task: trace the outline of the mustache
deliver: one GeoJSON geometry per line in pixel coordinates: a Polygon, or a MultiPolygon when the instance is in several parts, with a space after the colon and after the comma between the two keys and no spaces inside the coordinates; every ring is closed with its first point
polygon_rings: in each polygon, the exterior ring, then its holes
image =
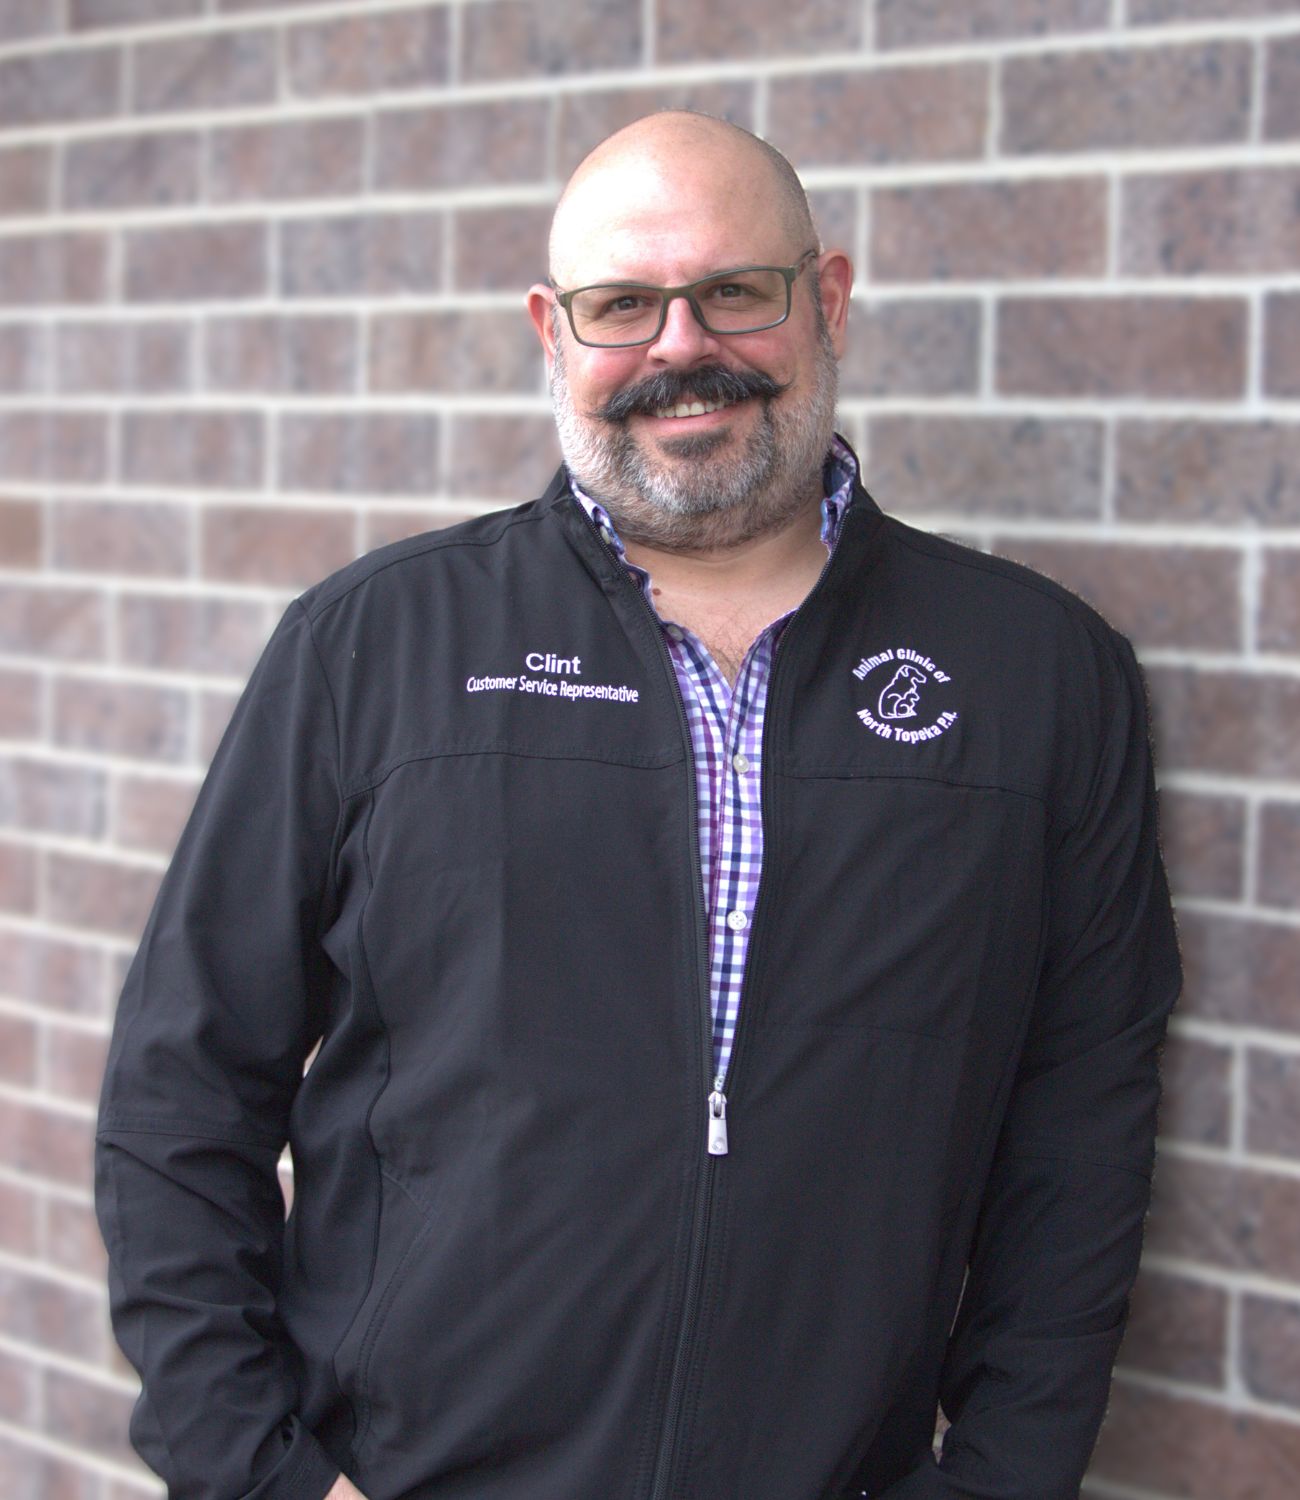
{"type": "Polygon", "coordinates": [[[789,383],[781,384],[762,372],[750,370],[736,371],[717,364],[689,371],[665,370],[623,389],[593,411],[593,417],[609,422],[621,422],[635,414],[651,415],[658,410],[686,401],[732,404],[751,397],[773,399],[789,389],[789,383]]]}

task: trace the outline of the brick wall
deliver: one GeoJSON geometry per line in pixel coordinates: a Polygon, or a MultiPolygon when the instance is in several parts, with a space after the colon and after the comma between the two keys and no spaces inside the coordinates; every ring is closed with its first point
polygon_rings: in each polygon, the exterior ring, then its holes
{"type": "Polygon", "coordinates": [[[453,0],[440,4],[232,0],[6,0],[0,7],[0,1185],[0,1473],[13,1500],[137,1500],[152,1489],[124,1442],[133,1380],[108,1338],[87,1168],[93,1106],[114,997],[172,842],[238,689],[274,619],[297,588],[380,542],[536,493],[555,457],[542,374],[519,295],[540,269],[548,203],[585,147],[638,112],[673,103],[721,112],[770,136],[806,175],[827,240],[850,247],[861,272],[841,411],[887,509],[1028,561],[1080,589],[1137,641],[1156,702],[1167,843],[1190,979],[1168,1054],[1164,1144],[1143,1280],[1089,1494],[1099,1497],[1283,1500],[1300,1483],[1300,0],[453,0]]]}

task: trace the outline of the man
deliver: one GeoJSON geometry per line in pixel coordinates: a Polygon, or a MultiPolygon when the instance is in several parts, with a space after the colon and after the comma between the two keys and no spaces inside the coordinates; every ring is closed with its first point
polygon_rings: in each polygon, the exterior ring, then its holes
{"type": "Polygon", "coordinates": [[[581,165],[555,213],[550,279],[528,295],[548,364],[566,466],[540,501],[376,552],[305,594],[284,618],[240,703],[165,882],[123,997],[101,1112],[100,1197],[119,1338],[145,1379],[132,1435],[180,1497],[504,1500],[1062,1499],[1075,1495],[1101,1417],[1148,1204],[1158,1046],[1179,973],[1157,842],[1142,693],[1129,647],[1087,608],[1048,581],[885,519],[831,426],[852,274],[844,254],[820,250],[789,165],[743,130],[675,112],[620,131],[581,165]],[[295,1208],[282,1227],[275,1164],[286,1139],[295,1160],[295,1208]],[[952,1424],[937,1462],[930,1449],[939,1401],[952,1424]]]}

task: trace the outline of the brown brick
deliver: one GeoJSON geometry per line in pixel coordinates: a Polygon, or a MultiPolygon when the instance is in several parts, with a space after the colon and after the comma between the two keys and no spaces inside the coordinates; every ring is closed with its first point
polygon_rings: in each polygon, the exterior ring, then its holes
{"type": "Polygon", "coordinates": [[[33,215],[47,211],[51,202],[53,149],[44,145],[23,145],[0,151],[0,217],[33,215]]]}
{"type": "Polygon", "coordinates": [[[994,549],[1049,575],[1086,599],[1140,648],[1176,648],[1232,651],[1241,649],[1240,554],[1232,549],[1083,542],[1042,542],[1008,538],[995,540],[994,549]]]}
{"type": "Polygon", "coordinates": [[[15,478],[72,482],[98,481],[105,476],[107,462],[107,419],[102,413],[89,411],[47,411],[28,409],[0,413],[0,470],[15,478]]]}
{"type": "Polygon", "coordinates": [[[170,503],[125,503],[90,501],[64,501],[52,503],[52,565],[77,571],[173,576],[188,572],[190,521],[187,510],[170,503]]]}
{"type": "Polygon", "coordinates": [[[193,782],[124,773],[117,778],[113,834],[114,842],[125,848],[167,854],[173,850],[193,805],[197,788],[193,782]]]}
{"type": "MultiPolygon", "coordinates": [[[[545,0],[496,0],[490,7],[469,7],[463,12],[462,73],[470,81],[553,75],[596,69],[632,69],[640,63],[642,47],[641,9],[622,0],[568,0],[560,25],[554,10],[545,0]]],[[[726,0],[707,13],[730,32],[730,44],[723,55],[734,57],[748,45],[731,23],[726,0]]],[[[683,29],[674,15],[685,9],[675,0],[663,0],[661,33],[668,48],[683,29]]],[[[813,0],[803,15],[817,24],[808,11],[832,9],[830,0],[813,0]]],[[[709,38],[699,38],[699,31],[688,19],[685,27],[703,42],[705,51],[711,50],[709,38]]],[[[750,24],[755,20],[751,6],[750,24]]]]}
{"type": "Polygon", "coordinates": [[[35,674],[5,668],[0,670],[0,738],[12,740],[33,739],[40,733],[41,705],[41,679],[35,674]]]}
{"type": "Polygon", "coordinates": [[[886,416],[870,420],[868,483],[886,509],[907,515],[937,512],[974,517],[1014,517],[1095,518],[1101,512],[1102,436],[1100,424],[1088,420],[1046,421],[1038,418],[886,416]]]}
{"type": "Polygon", "coordinates": [[[1216,144],[1246,140],[1249,129],[1252,60],[1250,46],[1236,42],[1207,42],[1166,48],[1112,49],[1011,58],[1003,66],[1002,150],[1009,152],[1070,152],[1216,144]]]}
{"type": "Polygon", "coordinates": [[[1288,36],[1270,40],[1267,45],[1267,74],[1264,134],[1267,139],[1296,139],[1300,134],[1300,36],[1288,36]]]}
{"type": "Polygon", "coordinates": [[[267,10],[278,10],[310,5],[315,6],[319,5],[319,0],[216,0],[215,9],[218,13],[240,13],[267,10]]]}
{"type": "Polygon", "coordinates": [[[375,120],[376,185],[382,189],[460,188],[465,186],[537,182],[547,177],[547,146],[551,107],[547,101],[531,100],[480,102],[380,113],[375,120]]]}
{"type": "Polygon", "coordinates": [[[871,277],[876,280],[913,281],[1089,276],[1103,273],[1106,260],[1107,188],[1100,178],[1051,181],[951,184],[874,190],[871,205],[871,277]]]}
{"type": "Polygon", "coordinates": [[[1109,25],[1110,0],[967,0],[966,4],[955,5],[949,0],[877,0],[875,31],[876,45],[881,48],[912,47],[1103,29],[1109,25]]]}
{"type": "Polygon", "coordinates": [[[454,498],[498,499],[514,504],[540,494],[560,459],[554,425],[549,417],[464,415],[453,418],[450,425],[449,482],[454,498]]]}
{"type": "Polygon", "coordinates": [[[1244,872],[1245,803],[1239,798],[1177,791],[1166,788],[1161,791],[1160,833],[1162,849],[1174,896],[1235,900],[1242,896],[1244,872]]]}
{"type": "Polygon", "coordinates": [[[1265,298],[1265,350],[1264,387],[1269,396],[1300,397],[1300,294],[1274,293],[1265,298]]]}
{"type": "Polygon", "coordinates": [[[827,188],[808,192],[807,196],[818,240],[823,247],[844,249],[854,260],[858,259],[857,243],[860,200],[865,195],[856,188],[827,188]]]}
{"type": "Polygon", "coordinates": [[[547,240],[551,209],[524,205],[507,208],[457,208],[451,217],[453,287],[461,291],[509,291],[522,293],[531,283],[545,277],[547,270],[547,240]]]}
{"type": "Polygon", "coordinates": [[[1165,770],[1186,769],[1281,778],[1300,778],[1300,740],[1294,732],[1300,716],[1300,679],[1274,674],[1155,666],[1147,673],[1154,705],[1161,764],[1165,770]]]}
{"type": "Polygon", "coordinates": [[[51,1197],[47,1205],[44,1241],[44,1253],[49,1262],[58,1267],[85,1275],[99,1276],[106,1265],[106,1258],[92,1206],[60,1197],[51,1197]]]}
{"type": "Polygon", "coordinates": [[[201,550],[203,576],[240,582],[270,584],[299,588],[314,582],[341,567],[355,555],[355,524],[351,511],[335,510],[278,509],[265,506],[216,506],[206,509],[202,517],[201,550]]]}
{"type": "Polygon", "coordinates": [[[342,410],[336,414],[287,414],[281,417],[278,483],[283,488],[306,491],[381,494],[428,494],[438,486],[439,420],[422,413],[379,413],[353,414],[342,410]]]}
{"type": "Polygon", "coordinates": [[[0,1435],[0,1471],[6,1475],[7,1500],[100,1500],[101,1494],[99,1476],[76,1461],[53,1456],[50,1452],[28,1445],[18,1437],[0,1435]]]}
{"type": "Polygon", "coordinates": [[[42,392],[47,382],[48,354],[48,342],[45,329],[37,324],[0,324],[0,391],[28,394],[42,392]]]}
{"type": "MultiPolygon", "coordinates": [[[[755,122],[752,84],[745,82],[698,80],[684,83],[660,83],[610,90],[588,90],[562,95],[558,98],[557,155],[561,174],[566,176],[595,145],[617,130],[646,115],[668,109],[691,109],[713,114],[749,129],[755,122]]],[[[521,205],[518,209],[467,211],[467,215],[501,216],[509,224],[509,215],[534,216],[543,219],[540,239],[544,245],[550,212],[521,205]]],[[[535,273],[530,273],[523,284],[535,279],[535,273]]]]}
{"type": "Polygon", "coordinates": [[[1247,1119],[1246,1138],[1249,1150],[1267,1155],[1300,1158],[1300,1055],[1250,1048],[1247,1052],[1247,1119]]]}
{"type": "Polygon", "coordinates": [[[188,697],[183,691],[133,683],[64,678],[55,684],[53,706],[55,743],[72,748],[145,759],[180,760],[185,756],[188,736],[188,697]]]}
{"type": "Polygon", "coordinates": [[[74,394],[136,392],[175,392],[189,387],[191,330],[188,324],[155,319],[146,321],[63,322],[54,329],[55,378],[60,391],[74,394]]]}
{"type": "Polygon", "coordinates": [[[63,205],[72,209],[116,208],[194,203],[199,198],[200,138],[196,132],[174,132],[133,135],[113,135],[70,142],[66,148],[63,184],[63,205]]]}
{"type": "Polygon", "coordinates": [[[536,392],[545,388],[540,348],[531,326],[517,311],[462,311],[380,315],[371,322],[369,381],[372,390],[387,392],[431,391],[440,393],[479,392],[485,393],[536,392]]]}
{"type": "Polygon", "coordinates": [[[1090,1471],[1098,1478],[1134,1486],[1187,1500],[1271,1500],[1300,1492],[1300,1426],[1117,1381],[1090,1471]]]}
{"type": "Polygon", "coordinates": [[[107,783],[105,774],[97,769],[52,761],[0,756],[0,826],[53,833],[64,836],[97,839],[105,832],[107,783]]]}
{"type": "Polygon", "coordinates": [[[208,691],[199,693],[199,714],[198,743],[195,750],[195,758],[204,765],[211,760],[229,722],[240,696],[233,692],[208,691]]]}
{"type": "Polygon", "coordinates": [[[1244,521],[1264,525],[1293,526],[1300,522],[1300,428],[1266,422],[1131,421],[1119,424],[1116,490],[1116,512],[1124,520],[1194,522],[1235,525],[1244,521]]]}
{"type": "Polygon", "coordinates": [[[1281,1405],[1300,1406],[1300,1304],[1263,1296],[1245,1295],[1242,1302],[1242,1333],[1241,1372],[1245,1385],[1253,1396],[1281,1405]]]}
{"type": "Polygon", "coordinates": [[[1272,802],[1264,804],[1260,811],[1259,836],[1260,841],[1258,898],[1263,905],[1295,908],[1300,907],[1300,804],[1272,802]]]}
{"type": "Polygon", "coordinates": [[[90,231],[69,233],[20,235],[0,240],[0,304],[16,304],[21,306],[94,303],[104,300],[107,290],[107,237],[90,231]]]}
{"type": "MultiPolygon", "coordinates": [[[[34,1023],[25,1018],[0,1013],[0,1082],[29,1089],[36,1085],[37,1032],[34,1023]]],[[[0,1280],[0,1327],[5,1316],[3,1284],[0,1280]]]]}
{"type": "Polygon", "coordinates": [[[1300,1180],[1257,1170],[1180,1157],[1165,1153],[1158,1163],[1146,1240],[1149,1251],[1239,1271],[1254,1272],[1294,1280],[1300,1271],[1300,1180]]]}
{"type": "Polygon", "coordinates": [[[136,1398],[117,1387],[98,1383],[59,1369],[49,1368],[45,1377],[45,1431],[117,1463],[135,1465],[138,1461],[127,1439],[129,1421],[136,1398]]]}
{"type": "Polygon", "coordinates": [[[981,64],[828,72],[771,80],[768,138],[799,166],[888,164],[978,158],[984,154],[988,99],[987,74],[981,64]]]}
{"type": "Polygon", "coordinates": [[[73,31],[97,29],[136,24],[152,21],[171,21],[201,15],[204,10],[204,0],[70,0],[68,20],[73,31]]]}
{"type": "Polygon", "coordinates": [[[124,233],[125,288],[128,302],[170,301],[185,302],[258,296],[265,291],[267,275],[267,228],[261,224],[233,223],[228,224],[134,229],[124,233]]]}
{"type": "Polygon", "coordinates": [[[279,317],[262,315],[255,317],[213,318],[208,324],[205,345],[207,385],[219,390],[300,393],[345,392],[355,388],[358,338],[358,322],[353,316],[279,317]]]}
{"type": "Polygon", "coordinates": [[[123,422],[123,462],[125,479],[132,483],[225,488],[255,488],[260,484],[263,461],[263,419],[260,413],[245,411],[150,411],[127,412],[123,422]]]}
{"type": "Polygon", "coordinates": [[[1159,1115],[1159,1128],[1162,1139],[1174,1139],[1202,1145],[1226,1146],[1230,1143],[1232,1106],[1231,1053],[1229,1049],[1181,1035],[1171,1035],[1166,1042],[1161,1061],[1162,1094],[1159,1115]]]}
{"type": "Polygon", "coordinates": [[[98,1295],[7,1266],[0,1266],[0,1330],[7,1336],[24,1343],[90,1361],[101,1357],[104,1341],[104,1300],[98,1295]]]}
{"type": "Polygon", "coordinates": [[[1300,1018],[1294,1001],[1295,975],[1300,972],[1300,930],[1259,920],[1233,918],[1186,911],[1180,914],[1179,934],[1186,979],[1180,1008],[1187,1015],[1293,1033],[1300,1033],[1300,1018]]]}
{"type": "Polygon", "coordinates": [[[37,1251],[38,1199],[30,1188],[11,1182],[0,1182],[0,1246],[11,1253],[31,1258],[37,1251]]]}
{"type": "Polygon", "coordinates": [[[425,9],[343,17],[293,27],[288,33],[286,47],[288,77],[291,93],[304,98],[434,86],[447,82],[449,61],[448,10],[444,5],[425,9]]]}
{"type": "Polygon", "coordinates": [[[44,530],[43,508],[38,501],[7,499],[0,495],[0,559],[4,568],[11,569],[35,567],[41,564],[44,530]]]}
{"type": "Polygon", "coordinates": [[[46,1178],[65,1185],[85,1189],[90,1186],[93,1127],[88,1119],[79,1118],[32,1103],[22,1103],[12,1098],[0,1098],[0,1130],[7,1145],[6,1165],[20,1173],[46,1178]]]}
{"type": "Polygon", "coordinates": [[[364,519],[364,552],[422,533],[440,530],[470,518],[473,513],[468,511],[448,512],[444,509],[403,507],[399,509],[387,507],[367,507],[364,519]]]}
{"type": "Polygon", "coordinates": [[[1179,1277],[1146,1269],[1140,1274],[1131,1301],[1129,1321],[1119,1359],[1124,1367],[1211,1386],[1221,1386],[1225,1374],[1227,1297],[1223,1290],[1179,1277]]]}
{"type": "Polygon", "coordinates": [[[980,307],[973,299],[905,299],[852,304],[848,348],[840,368],[840,393],[845,396],[945,395],[975,392],[979,377],[980,307]]]}
{"type": "Polygon", "coordinates": [[[29,915],[34,912],[36,903],[37,862],[35,849],[27,845],[0,839],[0,911],[29,915]]]}
{"type": "Polygon", "coordinates": [[[1258,643],[1261,649],[1295,653],[1300,649],[1300,552],[1289,550],[1271,550],[1265,554],[1258,628],[1258,643]]]}
{"type": "Polygon", "coordinates": [[[8,931],[0,924],[0,994],[36,1004],[51,1011],[82,1015],[101,1015],[104,1010],[105,967],[102,950],[84,943],[47,938],[26,931],[8,931]]]}
{"type": "Polygon", "coordinates": [[[1130,25],[1146,25],[1187,20],[1208,20],[1218,22],[1234,19],[1246,19],[1286,15],[1300,11],[1300,0],[1127,0],[1127,12],[1130,25]]]}
{"type": "Polygon", "coordinates": [[[715,0],[707,6],[688,0],[660,0],[654,56],[661,64],[706,59],[765,58],[773,54],[798,55],[855,52],[862,44],[860,8],[833,0],[807,0],[798,8],[777,0],[715,0]]]}
{"type": "Polygon", "coordinates": [[[104,656],[105,605],[103,596],[97,591],[46,586],[37,588],[14,584],[0,584],[0,651],[58,659],[95,660],[104,656]]]}
{"type": "Polygon", "coordinates": [[[81,48],[60,52],[45,52],[0,59],[0,128],[20,127],[108,117],[119,113],[122,57],[118,48],[81,48]]]}
{"type": "Polygon", "coordinates": [[[152,113],[213,109],[271,102],[275,91],[275,32],[267,29],[247,32],[225,32],[140,43],[134,48],[132,107],[138,111],[152,113]]]}
{"type": "MultiPolygon", "coordinates": [[[[267,623],[262,605],[239,599],[181,598],[170,595],[124,594],[118,602],[118,631],[120,658],[131,665],[177,671],[211,673],[242,678],[248,675],[267,637],[267,623]]],[[[250,508],[250,514],[263,514],[250,508]]]]}
{"type": "Polygon", "coordinates": [[[0,1354],[0,1419],[20,1426],[33,1427],[38,1420],[39,1400],[39,1368],[29,1360],[3,1350],[0,1354]]]}
{"type": "Polygon", "coordinates": [[[1240,170],[1226,169],[1129,178],[1124,182],[1122,268],[1134,274],[1269,273],[1300,268],[1300,217],[1294,208],[1300,192],[1300,169],[1280,168],[1240,170]]]}
{"type": "Polygon", "coordinates": [[[50,1024],[46,1029],[46,1087],[56,1097],[66,1102],[95,1104],[99,1098],[108,1046],[108,1034],[50,1024]]]}
{"type": "Polygon", "coordinates": [[[1121,297],[1089,296],[1065,298],[1006,298],[999,305],[997,320],[997,383],[1002,392],[1055,396],[1090,395],[1213,399],[1239,396],[1244,392],[1246,349],[1246,307],[1237,298],[1121,297]]]}
{"type": "Polygon", "coordinates": [[[295,218],[280,225],[280,293],[286,297],[376,296],[433,292],[442,289],[446,229],[443,214],[435,212],[295,218]]]}
{"type": "Polygon", "coordinates": [[[58,33],[61,23],[59,13],[47,0],[11,0],[0,12],[0,42],[19,41],[58,33]]]}
{"type": "Polygon", "coordinates": [[[296,122],[243,126],[214,132],[211,142],[209,192],[216,202],[354,195],[362,188],[363,121],[356,118],[331,118],[296,122]]]}

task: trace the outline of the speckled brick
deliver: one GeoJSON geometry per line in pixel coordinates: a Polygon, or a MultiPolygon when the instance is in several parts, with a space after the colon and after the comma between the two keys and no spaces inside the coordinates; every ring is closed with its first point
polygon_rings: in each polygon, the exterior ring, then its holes
{"type": "Polygon", "coordinates": [[[41,728],[42,679],[34,673],[10,668],[0,669],[0,739],[24,741],[36,738],[41,728]]]}
{"type": "Polygon", "coordinates": [[[1264,302],[1264,325],[1265,347],[1263,385],[1269,395],[1290,398],[1300,397],[1300,293],[1275,293],[1267,296],[1264,302]]]}
{"type": "Polygon", "coordinates": [[[0,43],[29,40],[57,33],[62,25],[59,10],[47,0],[10,0],[0,11],[0,43]]]}
{"type": "Polygon", "coordinates": [[[1166,772],[1178,769],[1272,778],[1300,779],[1300,739],[1294,731],[1300,720],[1300,678],[1269,672],[1244,673],[1230,669],[1196,671],[1186,667],[1161,666],[1149,670],[1148,681],[1154,703],[1160,763],[1166,772]]]}
{"type": "Polygon", "coordinates": [[[63,206],[80,210],[174,205],[195,202],[199,196],[200,138],[196,132],[167,132],[135,135],[112,135],[69,142],[65,151],[63,178],[63,206]]]}
{"type": "Polygon", "coordinates": [[[108,236],[97,232],[17,235],[0,240],[0,305],[85,304],[102,302],[107,294],[108,236]]]}
{"type": "Polygon", "coordinates": [[[1252,1047],[1247,1049],[1246,1085],[1247,1107],[1246,1142],[1249,1149],[1260,1154],[1300,1159],[1300,1055],[1252,1047]]]}
{"type": "Polygon", "coordinates": [[[125,287],[127,300],[135,303],[223,300],[257,296],[266,291],[267,267],[267,228],[262,224],[239,222],[179,227],[129,229],[124,236],[125,287]]]}
{"type": "Polygon", "coordinates": [[[136,392],[176,392],[190,386],[190,356],[191,330],[188,324],[164,320],[96,322],[63,322],[54,329],[54,380],[60,392],[72,394],[136,392]]]}
{"type": "Polygon", "coordinates": [[[0,475],[26,480],[62,481],[74,483],[101,481],[106,475],[108,456],[108,417],[100,411],[66,411],[25,408],[0,413],[0,475]]]}
{"type": "Polygon", "coordinates": [[[453,498],[499,500],[510,505],[541,495],[560,459],[554,424],[549,416],[456,415],[456,416],[449,421],[449,488],[453,498]]]}
{"type": "Polygon", "coordinates": [[[467,6],[462,14],[463,78],[472,81],[549,76],[596,69],[630,69],[640,61],[642,46],[642,9],[623,0],[568,0],[560,14],[547,0],[495,0],[490,4],[467,6]]]}
{"type": "Polygon", "coordinates": [[[355,195],[363,185],[364,128],[361,119],[346,117],[283,123],[250,125],[215,131],[211,139],[209,162],[209,193],[214,202],[227,202],[355,195]]]}
{"type": "Polygon", "coordinates": [[[1262,905],[1294,909],[1300,907],[1300,803],[1271,802],[1264,805],[1259,812],[1259,868],[1257,898],[1262,905]]]}
{"type": "Polygon", "coordinates": [[[1160,837],[1162,850],[1173,895],[1238,901],[1242,897],[1244,878],[1245,802],[1240,797],[1195,793],[1164,788],[1161,793],[1160,837]]]}
{"type": "Polygon", "coordinates": [[[545,387],[541,349],[530,323],[520,311],[470,310],[378,315],[372,320],[370,337],[369,388],[381,392],[435,392],[447,394],[480,392],[488,394],[541,392],[545,387]]]}
{"type": "Polygon", "coordinates": [[[787,55],[806,56],[825,53],[839,57],[862,46],[862,7],[837,0],[806,0],[797,8],[781,0],[713,0],[706,5],[694,0],[658,0],[655,57],[663,63],[787,55]]]}
{"type": "Polygon", "coordinates": [[[446,227],[442,213],[351,214],[296,218],[284,222],[279,229],[279,292],[286,297],[382,296],[436,292],[443,284],[446,227]]]}
{"type": "Polygon", "coordinates": [[[1244,1383],[1251,1394],[1263,1401],[1292,1406],[1300,1405],[1300,1301],[1257,1295],[1245,1295],[1242,1304],[1242,1340],[1241,1367],[1244,1383]]]}
{"type": "Polygon", "coordinates": [[[1300,12],[1300,0],[1126,0],[1128,21],[1132,25],[1150,25],[1170,22],[1207,20],[1218,22],[1291,15],[1300,12]]]}
{"type": "MultiPolygon", "coordinates": [[[[37,850],[32,846],[14,841],[0,840],[0,911],[25,915],[35,914],[37,900],[37,850]]],[[[0,1200],[0,1211],[4,1204],[0,1200]]]]}
{"type": "Polygon", "coordinates": [[[43,508],[39,501],[7,498],[0,494],[0,558],[5,568],[17,569],[34,567],[41,563],[45,530],[43,508]]]}
{"type": "Polygon", "coordinates": [[[60,52],[43,52],[0,59],[0,129],[107,118],[120,112],[122,54],[118,48],[83,48],[60,52]]]}
{"type": "Polygon", "coordinates": [[[241,583],[268,584],[299,588],[310,585],[344,565],[355,555],[355,523],[351,511],[297,508],[216,506],[204,509],[200,548],[202,576],[241,583]]]}
{"type": "Polygon", "coordinates": [[[1295,211],[1300,189],[1300,169],[1282,168],[1226,169],[1128,178],[1123,187],[1121,269],[1136,275],[1258,274],[1282,272],[1300,267],[1300,215],[1295,211]]]}
{"type": "Polygon", "coordinates": [[[304,491],[385,494],[433,493],[438,487],[439,418],[421,413],[351,413],[344,410],[331,414],[287,414],[281,419],[278,482],[282,488],[304,491]]]}
{"type": "Polygon", "coordinates": [[[883,49],[951,44],[1079,32],[1107,28],[1110,20],[1111,0],[970,0],[958,5],[949,0],[877,0],[875,36],[876,45],[883,49]]]}
{"type": "Polygon", "coordinates": [[[547,176],[547,145],[551,107],[547,101],[529,100],[478,102],[381,113],[375,123],[375,185],[384,189],[452,188],[538,182],[547,176]]]}
{"type": "Polygon", "coordinates": [[[529,206],[517,208],[458,208],[453,212],[451,223],[452,284],[457,291],[506,291],[521,292],[547,274],[547,242],[551,212],[550,208],[529,206]]]}
{"type": "Polygon", "coordinates": [[[980,308],[974,300],[954,298],[931,299],[909,298],[864,303],[855,301],[850,308],[849,343],[840,367],[840,396],[952,395],[975,392],[979,380],[980,308]]]}
{"type": "Polygon", "coordinates": [[[53,148],[46,145],[25,145],[0,150],[0,217],[37,215],[48,210],[51,202],[52,169],[54,156],[53,148]]]}
{"type": "Polygon", "coordinates": [[[198,785],[193,781],[123,772],[115,780],[113,802],[114,811],[112,837],[115,843],[127,849],[164,854],[172,853],[193,805],[198,785]]]}
{"type": "Polygon", "coordinates": [[[276,392],[306,394],[351,391],[355,386],[359,326],[354,316],[263,316],[210,319],[205,336],[205,382],[213,390],[276,392]]]}
{"type": "Polygon", "coordinates": [[[1300,522],[1300,429],[1288,424],[1267,422],[1132,420],[1118,425],[1116,470],[1116,512],[1123,520],[1234,525],[1244,521],[1266,526],[1293,526],[1300,522]]]}
{"type": "Polygon", "coordinates": [[[1271,549],[1264,554],[1261,587],[1257,639],[1260,650],[1300,654],[1300,550],[1288,549],[1271,549]]]}
{"type": "Polygon", "coordinates": [[[128,575],[184,577],[189,571],[191,520],[187,508],[172,503],[127,503],[91,500],[62,500],[51,504],[52,533],[50,558],[55,568],[83,572],[105,572],[128,575]]]}
{"type": "Polygon", "coordinates": [[[247,32],[222,32],[141,42],[132,51],[132,108],[143,113],[162,113],[214,109],[269,103],[274,96],[276,36],[270,28],[247,32]]]}
{"type": "MultiPolygon", "coordinates": [[[[1236,1169],[1226,1164],[1184,1158],[1167,1153],[1160,1161],[1155,1180],[1152,1210],[1146,1233],[1150,1251],[1234,1270],[1270,1274],[1282,1279],[1295,1279],[1300,1272],[1300,1180],[1260,1170],[1236,1169]]],[[[1300,1433],[1297,1429],[1297,1452],[1300,1456],[1300,1433]]]]}
{"type": "Polygon", "coordinates": [[[180,761],[186,754],[189,721],[188,694],[179,689],[103,679],[64,677],[55,683],[52,706],[54,743],[64,748],[153,760],[180,761]]]}
{"type": "Polygon", "coordinates": [[[123,473],[129,483],[148,485],[182,485],[206,488],[249,488],[261,485],[264,434],[262,414],[248,411],[210,411],[150,410],[125,413],[123,420],[123,473]]]}
{"type": "Polygon", "coordinates": [[[175,21],[203,15],[206,0],[68,0],[68,22],[70,30],[81,31],[159,21],[175,21]]]}
{"type": "Polygon", "coordinates": [[[49,362],[49,343],[47,330],[39,324],[13,323],[0,325],[0,391],[27,394],[37,393],[45,388],[49,362]]]}
{"type": "Polygon", "coordinates": [[[742,80],[720,82],[706,79],[680,83],[653,83],[611,90],[589,89],[561,95],[558,100],[557,158],[561,175],[566,177],[586,154],[609,135],[646,115],[669,109],[694,109],[717,116],[749,129],[754,125],[753,84],[742,80]]]}
{"type": "Polygon", "coordinates": [[[1300,1038],[1300,1018],[1294,1002],[1294,975],[1300,971],[1300,929],[1259,919],[1230,917],[1185,910],[1180,914],[1179,933],[1186,980],[1179,1010],[1184,1016],[1268,1029],[1300,1038]]]}
{"type": "Polygon", "coordinates": [[[102,839],[106,825],[107,778],[102,770],[20,756],[0,758],[0,824],[7,829],[54,834],[65,838],[102,839]]]}
{"type": "Polygon", "coordinates": [[[1176,1140],[1200,1145],[1226,1147],[1230,1144],[1233,1112],[1232,1052],[1228,1048],[1178,1034],[1168,1038],[1161,1057],[1162,1094],[1159,1111],[1159,1130],[1162,1140],[1176,1140]]]}
{"type": "Polygon", "coordinates": [[[449,68],[449,6],[439,4],[428,8],[343,16],[291,27],[286,38],[287,75],[290,92],[300,97],[318,97],[435,86],[447,80],[449,68]]]}

